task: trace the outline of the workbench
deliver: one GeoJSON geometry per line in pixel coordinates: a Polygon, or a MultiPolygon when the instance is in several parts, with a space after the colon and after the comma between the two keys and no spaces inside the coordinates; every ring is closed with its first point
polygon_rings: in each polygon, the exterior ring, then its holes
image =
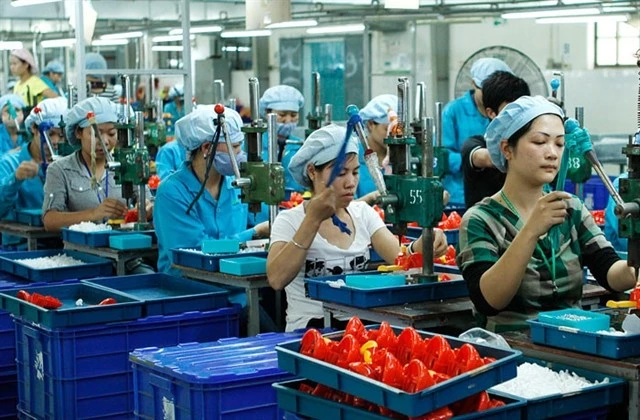
{"type": "Polygon", "coordinates": [[[121,250],[105,247],[98,248],[64,241],[64,248],[66,249],[78,251],[93,255],[110,259],[116,261],[116,275],[121,276],[126,275],[126,263],[137,258],[150,258],[157,261],[158,255],[158,248],[155,244],[150,248],[126,250],[121,250]]]}
{"type": "Polygon", "coordinates": [[[37,241],[40,239],[47,239],[61,237],[59,232],[47,232],[44,227],[38,226],[32,226],[30,225],[7,220],[2,220],[0,223],[0,233],[7,234],[27,239],[27,250],[31,251],[33,250],[37,250],[38,246],[37,241]]]}

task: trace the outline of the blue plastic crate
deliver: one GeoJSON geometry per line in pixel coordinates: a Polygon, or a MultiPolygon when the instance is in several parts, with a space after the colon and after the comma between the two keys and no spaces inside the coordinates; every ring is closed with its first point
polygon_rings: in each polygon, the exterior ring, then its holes
{"type": "Polygon", "coordinates": [[[132,321],[64,329],[48,329],[14,317],[16,326],[19,408],[23,411],[38,418],[77,419],[100,417],[125,418],[132,417],[134,407],[133,376],[129,355],[135,348],[175,346],[180,343],[206,342],[229,336],[237,336],[239,329],[239,318],[240,308],[236,306],[205,312],[191,312],[178,315],[150,317],[132,321]]]}
{"type": "Polygon", "coordinates": [[[131,296],[138,300],[143,301],[143,316],[178,314],[189,311],[206,311],[228,306],[228,291],[214,285],[184,278],[176,277],[160,273],[82,280],[86,283],[109,290],[116,290],[131,296]]]}
{"type": "Polygon", "coordinates": [[[265,252],[230,254],[221,254],[215,255],[205,254],[199,251],[190,251],[183,249],[172,249],[173,259],[174,264],[212,272],[219,272],[219,263],[220,259],[225,259],[243,257],[249,257],[249,256],[266,258],[267,253],[265,252]]]}
{"type": "Polygon", "coordinates": [[[640,356],[640,334],[635,334],[619,336],[582,331],[576,329],[542,323],[537,320],[528,320],[530,327],[530,337],[533,343],[575,351],[613,359],[622,359],[635,356],[640,356]]]}
{"type": "Polygon", "coordinates": [[[538,322],[586,331],[595,332],[609,329],[610,323],[610,319],[609,315],[601,313],[572,308],[567,309],[541,312],[538,315],[538,322]]]}
{"type": "MultiPolygon", "coordinates": [[[[9,312],[0,310],[0,375],[3,375],[4,373],[15,369],[15,332],[13,322],[9,312]]],[[[0,415],[2,412],[0,409],[0,415]]]]}
{"type": "Polygon", "coordinates": [[[312,299],[333,302],[359,308],[368,308],[386,306],[425,301],[447,299],[468,296],[468,291],[465,281],[461,279],[430,283],[408,284],[401,286],[364,289],[343,286],[339,288],[332,287],[326,282],[345,278],[345,274],[326,277],[304,279],[307,295],[312,299]]]}
{"type": "Polygon", "coordinates": [[[16,372],[14,366],[9,370],[0,370],[0,419],[12,419],[17,416],[18,394],[18,382],[16,372]]]}
{"type": "Polygon", "coordinates": [[[44,250],[40,251],[12,252],[0,254],[0,270],[36,282],[53,282],[71,279],[80,279],[105,276],[111,275],[113,271],[112,261],[84,253],[70,250],[44,250]],[[37,269],[16,261],[15,260],[55,256],[59,254],[63,254],[84,262],[84,264],[57,268],[41,269],[37,269]]]}
{"type": "Polygon", "coordinates": [[[191,344],[161,349],[146,349],[135,351],[129,356],[133,364],[136,399],[135,410],[137,418],[147,419],[170,418],[175,420],[188,419],[270,419],[279,418],[275,392],[272,386],[273,382],[293,378],[278,368],[275,346],[281,342],[301,338],[301,333],[273,333],[240,339],[224,339],[214,343],[191,344]]]}
{"type": "Polygon", "coordinates": [[[18,223],[26,224],[31,226],[40,227],[44,226],[42,218],[42,209],[23,209],[15,211],[15,218],[18,223]]]}
{"type": "Polygon", "coordinates": [[[453,274],[460,275],[462,274],[460,268],[457,266],[448,265],[442,264],[438,264],[434,263],[434,271],[440,273],[453,274]]]}
{"type": "Polygon", "coordinates": [[[528,419],[537,419],[563,417],[570,415],[584,416],[593,410],[597,410],[622,403],[625,398],[625,380],[623,379],[603,374],[562,364],[549,362],[537,359],[523,358],[518,364],[528,362],[537,364],[555,371],[568,370],[592,382],[596,381],[600,382],[608,377],[610,383],[599,384],[568,394],[556,394],[527,400],[525,410],[528,419]]]}
{"type": "Polygon", "coordinates": [[[266,265],[267,259],[262,257],[238,257],[234,258],[222,258],[219,262],[219,268],[220,272],[239,276],[246,276],[264,274],[266,273],[266,265]]]}
{"type": "MultiPolygon", "coordinates": [[[[430,412],[515,377],[517,372],[517,360],[521,355],[520,351],[493,347],[474,343],[481,357],[491,357],[497,360],[471,372],[462,374],[417,393],[411,394],[331,364],[300,354],[300,341],[293,341],[277,346],[279,367],[299,377],[303,377],[364,399],[371,402],[409,416],[415,416],[430,412]]],[[[467,341],[452,337],[444,336],[453,348],[458,348],[467,341]]],[[[344,332],[323,335],[334,340],[339,340],[344,332]]],[[[435,334],[418,331],[422,338],[432,338],[435,334]]],[[[379,325],[369,325],[366,329],[379,328],[379,325]]],[[[394,328],[397,335],[403,329],[394,328]]]]}
{"type": "Polygon", "coordinates": [[[134,233],[123,235],[113,235],[109,237],[109,247],[116,249],[123,250],[127,250],[144,249],[151,248],[152,242],[152,236],[142,234],[134,233]]]}
{"type": "Polygon", "coordinates": [[[119,235],[124,233],[117,230],[108,230],[92,232],[84,232],[72,230],[63,227],[62,232],[62,237],[63,241],[93,247],[109,247],[109,238],[113,235],[119,235]]]}
{"type": "MultiPolygon", "coordinates": [[[[583,199],[585,204],[589,210],[600,210],[605,209],[609,198],[608,192],[602,181],[596,173],[583,185],[583,191],[584,195],[583,199]]],[[[575,185],[571,180],[566,180],[564,190],[573,194],[575,194],[575,185]]],[[[615,180],[615,177],[610,176],[611,181],[615,180]]]]}
{"type": "MultiPolygon", "coordinates": [[[[352,420],[380,420],[390,418],[379,414],[368,411],[362,408],[333,401],[298,390],[300,384],[305,383],[315,386],[313,382],[302,379],[298,379],[290,381],[273,384],[277,392],[279,407],[287,412],[313,419],[352,420]]],[[[502,420],[517,420],[523,418],[523,410],[526,404],[526,400],[498,393],[490,393],[491,399],[497,399],[503,401],[507,405],[490,410],[454,417],[454,419],[461,420],[483,419],[502,420]]]]}
{"type": "Polygon", "coordinates": [[[30,294],[37,293],[46,296],[52,296],[58,298],[64,306],[54,310],[49,310],[16,297],[16,289],[0,291],[0,308],[31,322],[37,323],[49,328],[67,327],[135,319],[142,317],[142,302],[132,297],[113,290],[106,290],[89,284],[79,283],[62,284],[34,287],[24,287],[23,290],[30,294]],[[117,303],[108,305],[98,305],[103,299],[112,298],[116,299],[117,303]],[[84,306],[76,306],[76,301],[83,298],[84,306]]]}

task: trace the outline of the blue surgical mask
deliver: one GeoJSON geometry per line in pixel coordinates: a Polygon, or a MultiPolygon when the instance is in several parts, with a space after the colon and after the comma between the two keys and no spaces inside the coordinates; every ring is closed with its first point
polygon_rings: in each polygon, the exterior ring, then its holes
{"type": "Polygon", "coordinates": [[[290,122],[288,123],[277,123],[277,133],[279,138],[281,138],[288,139],[291,134],[293,130],[297,127],[297,123],[295,122],[290,122]]]}
{"type": "MultiPolygon", "coordinates": [[[[217,171],[220,175],[227,176],[233,176],[234,174],[233,168],[230,156],[227,152],[218,152],[215,156],[214,161],[214,165],[217,171]]],[[[241,163],[247,162],[247,157],[246,152],[242,151],[235,155],[236,162],[237,162],[239,167],[241,163]]]]}

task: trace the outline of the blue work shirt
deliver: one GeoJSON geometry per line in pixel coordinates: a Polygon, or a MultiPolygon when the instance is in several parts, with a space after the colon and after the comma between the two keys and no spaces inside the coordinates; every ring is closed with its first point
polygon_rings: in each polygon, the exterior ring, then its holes
{"type": "Polygon", "coordinates": [[[163,113],[167,113],[171,115],[170,119],[172,128],[174,127],[177,120],[185,116],[185,110],[183,102],[182,107],[179,111],[174,101],[171,101],[165,105],[163,109],[163,113]]]}
{"type": "MultiPolygon", "coordinates": [[[[248,206],[240,201],[240,190],[232,186],[233,177],[223,177],[220,186],[219,199],[215,200],[206,188],[188,215],[186,210],[201,188],[201,183],[194,174],[189,164],[185,164],[171,176],[162,181],[157,191],[153,215],[159,250],[158,267],[159,272],[180,276],[180,271],[172,268],[172,249],[200,249],[204,240],[215,239],[236,239],[242,242],[250,240],[255,232],[255,229],[247,229],[248,206]]],[[[243,292],[231,294],[230,301],[246,305],[246,296],[243,292]]]]}
{"type": "MultiPolygon", "coordinates": [[[[614,209],[616,205],[613,199],[609,197],[607,206],[606,206],[604,218],[605,218],[604,233],[606,238],[612,245],[616,251],[628,252],[628,239],[626,238],[619,237],[618,226],[618,219],[614,212],[614,209]]],[[[613,181],[613,185],[616,190],[619,190],[619,178],[628,178],[628,172],[624,172],[617,178],[613,181]]]]}
{"type": "Polygon", "coordinates": [[[465,200],[464,195],[463,173],[461,168],[462,158],[461,152],[463,143],[469,138],[475,135],[484,135],[489,123],[489,119],[481,114],[477,108],[473,96],[474,90],[469,90],[466,94],[448,103],[443,110],[442,121],[442,145],[448,149],[448,169],[443,181],[444,189],[450,193],[450,205],[460,206],[464,207],[465,200]]]}
{"type": "Polygon", "coordinates": [[[40,77],[43,82],[55,93],[60,96],[65,96],[63,91],[48,77],[45,75],[41,75],[40,77]]]}
{"type": "Polygon", "coordinates": [[[356,197],[361,198],[366,195],[372,192],[377,190],[374,180],[366,164],[365,159],[365,152],[364,148],[361,143],[359,146],[359,162],[360,166],[359,173],[359,182],[356,191],[356,197]]]}
{"type": "Polygon", "coordinates": [[[162,180],[178,170],[186,160],[186,151],[182,145],[176,140],[175,140],[162,146],[157,153],[155,161],[156,165],[156,172],[159,178],[162,180]]]}
{"type": "MultiPolygon", "coordinates": [[[[41,165],[37,176],[31,179],[17,180],[15,176],[16,171],[22,162],[33,160],[27,144],[23,147],[5,154],[0,160],[0,219],[4,219],[15,220],[15,211],[25,209],[41,209],[44,195],[44,183],[45,177],[41,165]]],[[[3,234],[2,241],[3,245],[14,245],[24,241],[20,238],[13,236],[3,234]]]]}
{"type": "Polygon", "coordinates": [[[7,152],[17,148],[18,147],[23,145],[23,136],[20,134],[18,134],[17,139],[15,145],[6,128],[3,124],[0,124],[0,156],[4,155],[7,152]]]}

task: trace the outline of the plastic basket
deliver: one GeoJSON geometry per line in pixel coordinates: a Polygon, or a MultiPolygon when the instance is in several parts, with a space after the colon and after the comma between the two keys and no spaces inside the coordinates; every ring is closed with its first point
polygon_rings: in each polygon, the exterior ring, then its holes
{"type": "Polygon", "coordinates": [[[197,269],[213,272],[219,272],[219,261],[222,259],[226,259],[251,256],[254,257],[266,258],[267,254],[266,252],[231,254],[220,254],[216,255],[206,254],[199,251],[193,251],[182,249],[172,249],[173,261],[174,264],[197,269]]]}
{"type": "Polygon", "coordinates": [[[0,269],[5,272],[37,282],[53,282],[71,279],[80,279],[112,275],[113,270],[112,261],[84,253],[70,250],[43,250],[41,251],[13,252],[0,254],[0,269]],[[84,264],[56,268],[40,269],[34,268],[15,260],[56,256],[54,255],[63,254],[84,262],[84,264]]]}

